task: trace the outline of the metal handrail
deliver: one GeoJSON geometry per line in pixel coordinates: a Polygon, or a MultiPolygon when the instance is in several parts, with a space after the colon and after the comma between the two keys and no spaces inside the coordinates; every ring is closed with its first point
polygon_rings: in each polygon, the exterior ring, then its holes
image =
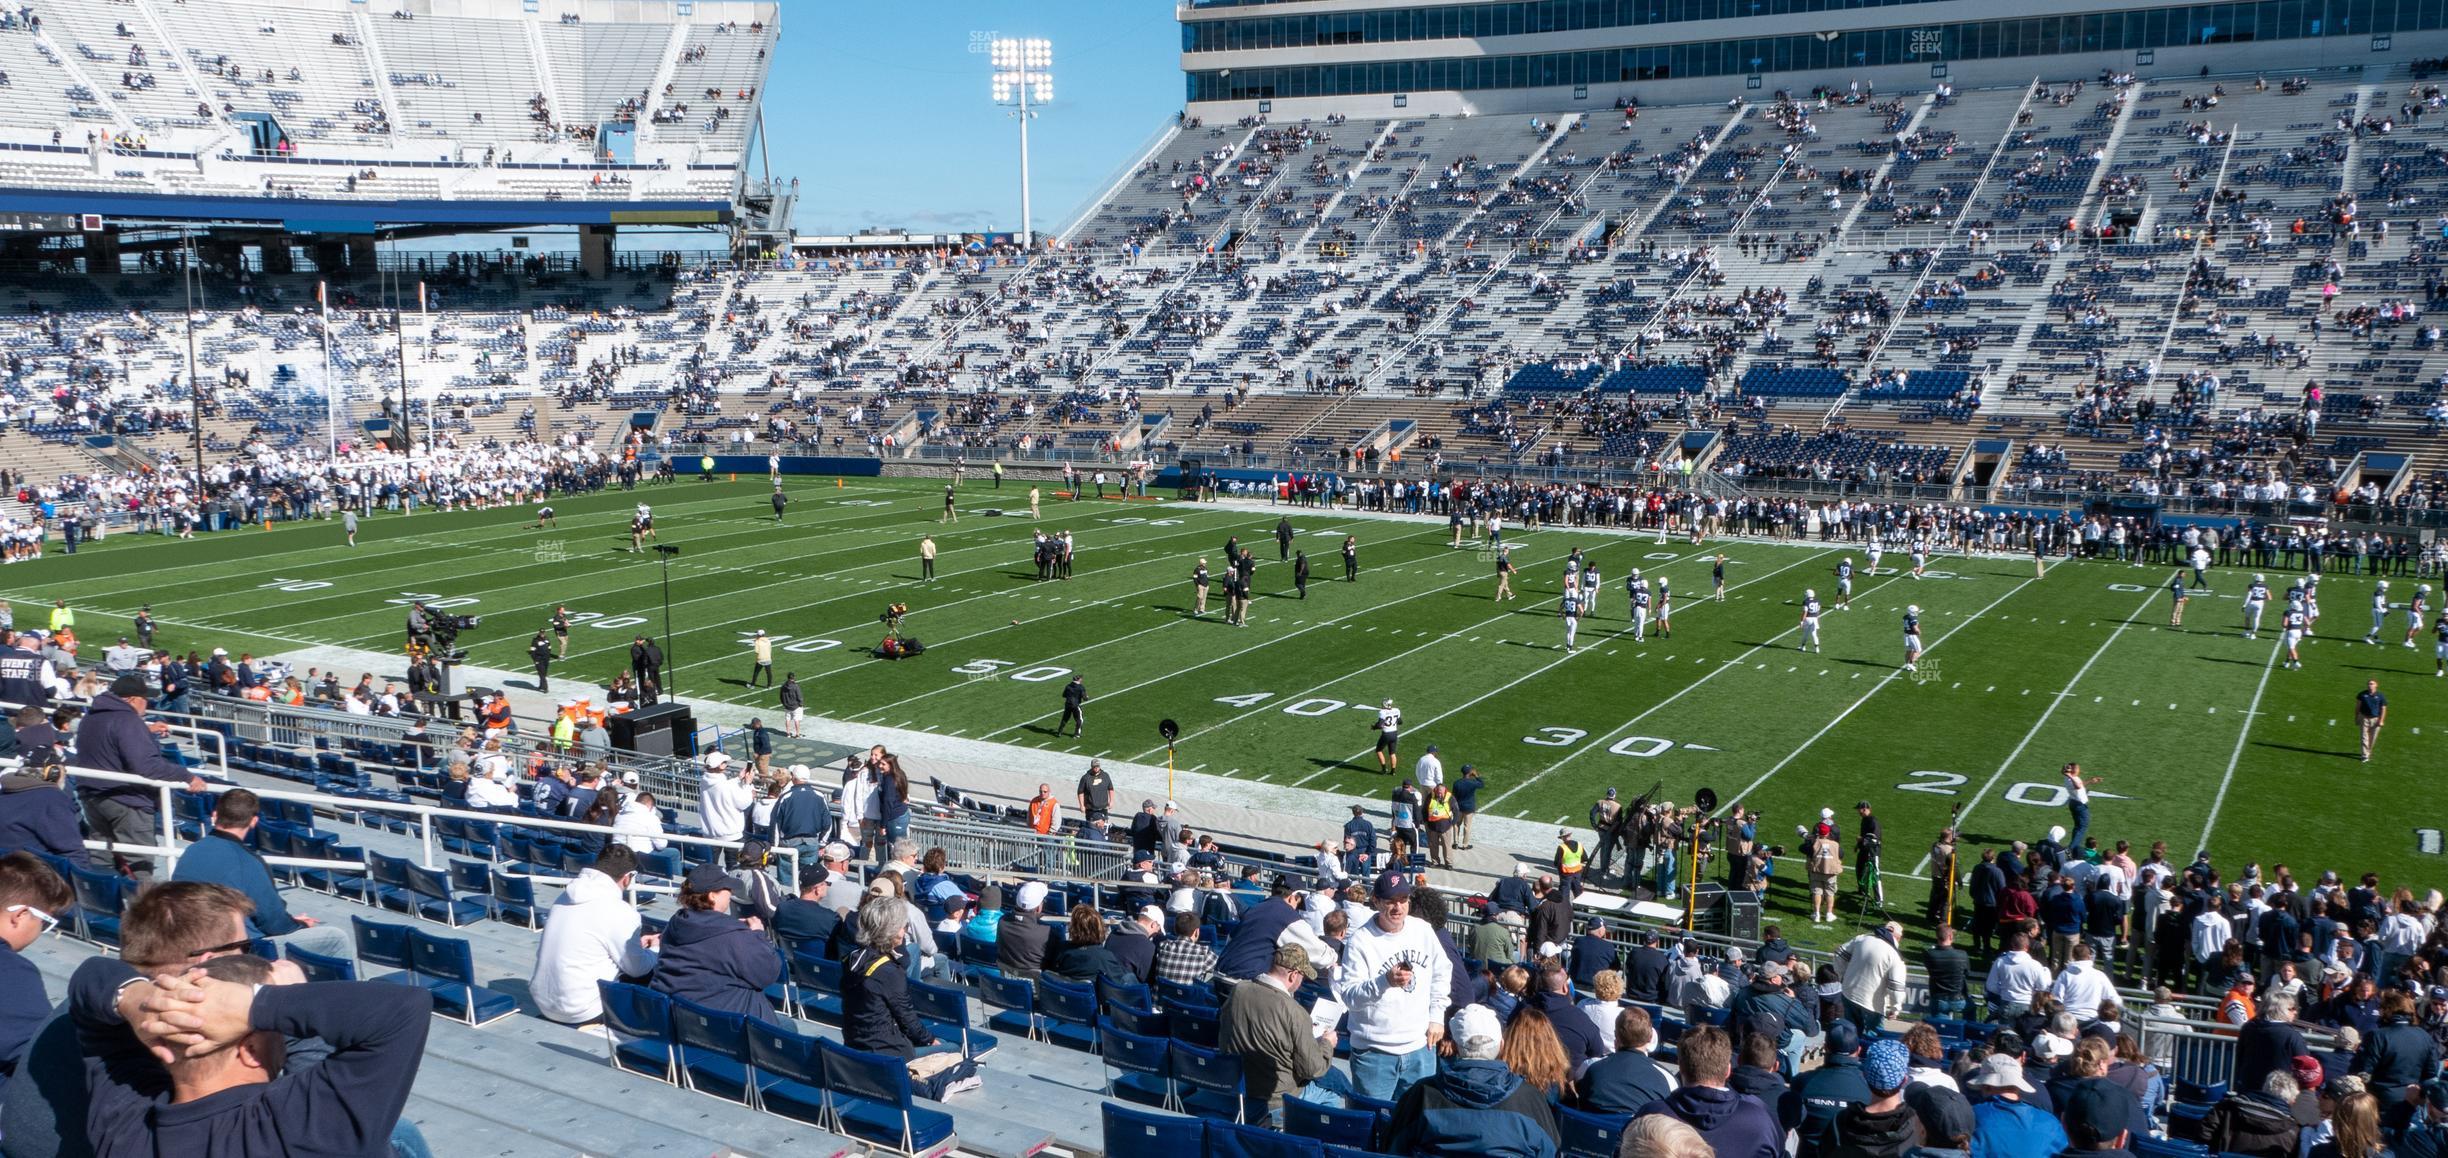
{"type": "MultiPolygon", "coordinates": [[[[261,798],[298,801],[332,812],[385,812],[415,818],[421,842],[420,867],[435,869],[433,821],[437,819],[468,820],[576,832],[612,838],[612,830],[571,820],[530,816],[523,813],[476,810],[288,789],[248,788],[261,798]]],[[[90,842],[88,846],[110,851],[164,856],[174,869],[180,846],[177,840],[173,793],[183,786],[128,773],[69,766],[64,779],[157,786],[159,790],[162,843],[153,847],[90,842]]],[[[722,849],[738,849],[744,841],[663,832],[654,838],[669,843],[693,844],[722,849]]],[[[772,848],[773,855],[786,861],[795,875],[799,851],[786,845],[772,848]]]]}

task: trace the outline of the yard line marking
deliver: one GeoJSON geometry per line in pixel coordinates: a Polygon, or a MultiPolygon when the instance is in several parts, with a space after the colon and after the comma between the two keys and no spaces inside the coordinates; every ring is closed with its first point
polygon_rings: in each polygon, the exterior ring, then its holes
{"type": "MultiPolygon", "coordinates": [[[[2065,703],[2065,696],[2052,697],[2048,706],[2024,736],[1953,821],[1953,825],[1960,833],[1963,823],[2044,728],[2058,707],[2065,703]]],[[[2070,692],[2087,674],[2131,623],[2119,624],[2067,682],[2066,690],[2070,692]]],[[[2155,591],[2129,616],[2128,620],[2149,610],[2155,591]]],[[[1925,854],[1912,871],[1916,874],[1924,873],[1929,865],[1929,857],[1925,854]]]]}
{"type": "MultiPolygon", "coordinates": [[[[1799,623],[1754,646],[1742,655],[1712,667],[1697,679],[1672,695],[1659,701],[1590,744],[1566,755],[1544,769],[1524,778],[1492,800],[1492,805],[1552,773],[1587,752],[1603,748],[1652,714],[1697,689],[1722,672],[1739,666],[1743,660],[1799,629],[1799,623]]],[[[1832,549],[1812,554],[1794,564],[1759,577],[1765,579],[1791,567],[1823,559],[1836,551],[1832,549]]],[[[1706,663],[1705,657],[1695,657],[1695,664],[1706,663]]]]}
{"type": "MultiPolygon", "coordinates": [[[[1453,708],[1429,717],[1416,724],[1406,725],[1414,730],[1426,727],[1436,722],[1470,708],[1492,697],[1502,693],[1534,677],[1545,673],[1571,658],[1574,653],[1567,653],[1566,655],[1550,661],[1517,678],[1453,708]]],[[[1794,567],[1810,563],[1823,558],[1826,552],[1808,555],[1788,565],[1737,585],[1737,587],[1764,581],[1794,567]]],[[[1321,767],[1302,780],[1294,783],[1295,788],[1304,784],[1327,770],[1321,767]]],[[[1352,756],[1341,762],[1346,763],[1368,753],[1373,748],[1364,748],[1352,756]]],[[[1491,802],[1491,806],[1503,799],[1501,795],[1491,802]]],[[[1611,650],[1608,654],[1614,654],[1611,650]]]]}
{"type": "Polygon", "coordinates": [[[2251,702],[2246,711],[2245,722],[2239,733],[2205,824],[2201,838],[2196,845],[2197,849],[2206,849],[2247,741],[2253,720],[2258,716],[2258,707],[2271,675],[2275,671],[2282,646],[2274,644],[2251,702]]]}
{"type": "MultiPolygon", "coordinates": [[[[1860,707],[1903,674],[1900,668],[1886,673],[1878,682],[1787,756],[1762,774],[1740,792],[1726,799],[1720,806],[1719,813],[1748,797],[1794,761],[1860,707]]],[[[2024,579],[1979,611],[1962,619],[1931,642],[1924,652],[1933,652],[1954,634],[1986,616],[1989,612],[2040,578],[2036,575],[2024,579]]],[[[1863,673],[1856,672],[1855,679],[1863,673]]]]}

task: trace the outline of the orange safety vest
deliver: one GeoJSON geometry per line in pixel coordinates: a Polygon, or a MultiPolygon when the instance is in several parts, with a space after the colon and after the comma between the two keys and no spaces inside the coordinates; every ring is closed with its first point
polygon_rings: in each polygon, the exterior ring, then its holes
{"type": "Polygon", "coordinates": [[[1033,798],[1029,803],[1029,818],[1032,829],[1039,834],[1050,834],[1054,826],[1058,805],[1054,798],[1048,797],[1033,798]]]}

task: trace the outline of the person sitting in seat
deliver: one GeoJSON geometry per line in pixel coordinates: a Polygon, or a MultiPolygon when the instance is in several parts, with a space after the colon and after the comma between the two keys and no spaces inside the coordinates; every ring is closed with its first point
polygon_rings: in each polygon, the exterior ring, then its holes
{"type": "Polygon", "coordinates": [[[718,1011],[737,1013],[774,1024],[787,1024],[763,991],[781,979],[783,966],[755,917],[742,920],[731,915],[732,896],[743,889],[742,881],[713,864],[700,864],[689,871],[679,895],[680,910],[668,920],[649,987],[718,1011]]]}

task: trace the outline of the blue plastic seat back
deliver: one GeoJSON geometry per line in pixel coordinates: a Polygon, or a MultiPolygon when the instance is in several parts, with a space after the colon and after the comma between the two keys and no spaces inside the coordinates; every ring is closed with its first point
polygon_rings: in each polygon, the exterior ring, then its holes
{"type": "Polygon", "coordinates": [[[1126,1005],[1108,1004],[1102,1012],[1117,1028],[1129,1033],[1165,1039],[1171,1035],[1169,1015],[1149,1009],[1135,1008],[1126,1005]]]}
{"type": "Polygon", "coordinates": [[[1378,1120],[1374,1112],[1338,1108],[1296,1098],[1285,1098],[1283,1104],[1283,1128],[1286,1133],[1336,1145],[1368,1150],[1374,1143],[1378,1120]]]}
{"type": "Polygon", "coordinates": [[[1205,1119],[1147,1112],[1106,1101],[1101,1109],[1106,1158],[1192,1158],[1203,1153],[1208,1125],[1205,1119]]]}
{"type": "Polygon", "coordinates": [[[1098,1003],[1095,988],[1090,985],[1076,985],[1041,976],[1037,980],[1037,1011],[1050,1021],[1085,1027],[1093,1027],[1097,1017],[1098,1003]]]}
{"type": "Polygon", "coordinates": [[[407,971],[414,970],[415,964],[410,947],[410,927],[370,921],[362,917],[352,916],[351,921],[358,959],[363,964],[407,971]]]}
{"type": "Polygon", "coordinates": [[[334,981],[357,981],[356,963],[350,959],[330,956],[305,950],[294,944],[283,946],[288,959],[296,963],[310,982],[334,981]]]}
{"type": "Polygon", "coordinates": [[[1615,1158],[1621,1143],[1622,1136],[1630,1121],[1632,1115],[1591,1113],[1564,1106],[1553,1106],[1562,1138],[1562,1158],[1615,1158]]]}
{"type": "Polygon", "coordinates": [[[1267,1128],[1230,1122],[1210,1122],[1202,1158],[1324,1158],[1323,1144],[1316,1139],[1291,1135],[1267,1128]]]}
{"type": "Polygon", "coordinates": [[[750,1100],[752,1066],[745,1016],[713,1009],[675,998],[671,1006],[672,1036],[682,1055],[683,1068],[693,1088],[746,1103],[750,1100]]]}

